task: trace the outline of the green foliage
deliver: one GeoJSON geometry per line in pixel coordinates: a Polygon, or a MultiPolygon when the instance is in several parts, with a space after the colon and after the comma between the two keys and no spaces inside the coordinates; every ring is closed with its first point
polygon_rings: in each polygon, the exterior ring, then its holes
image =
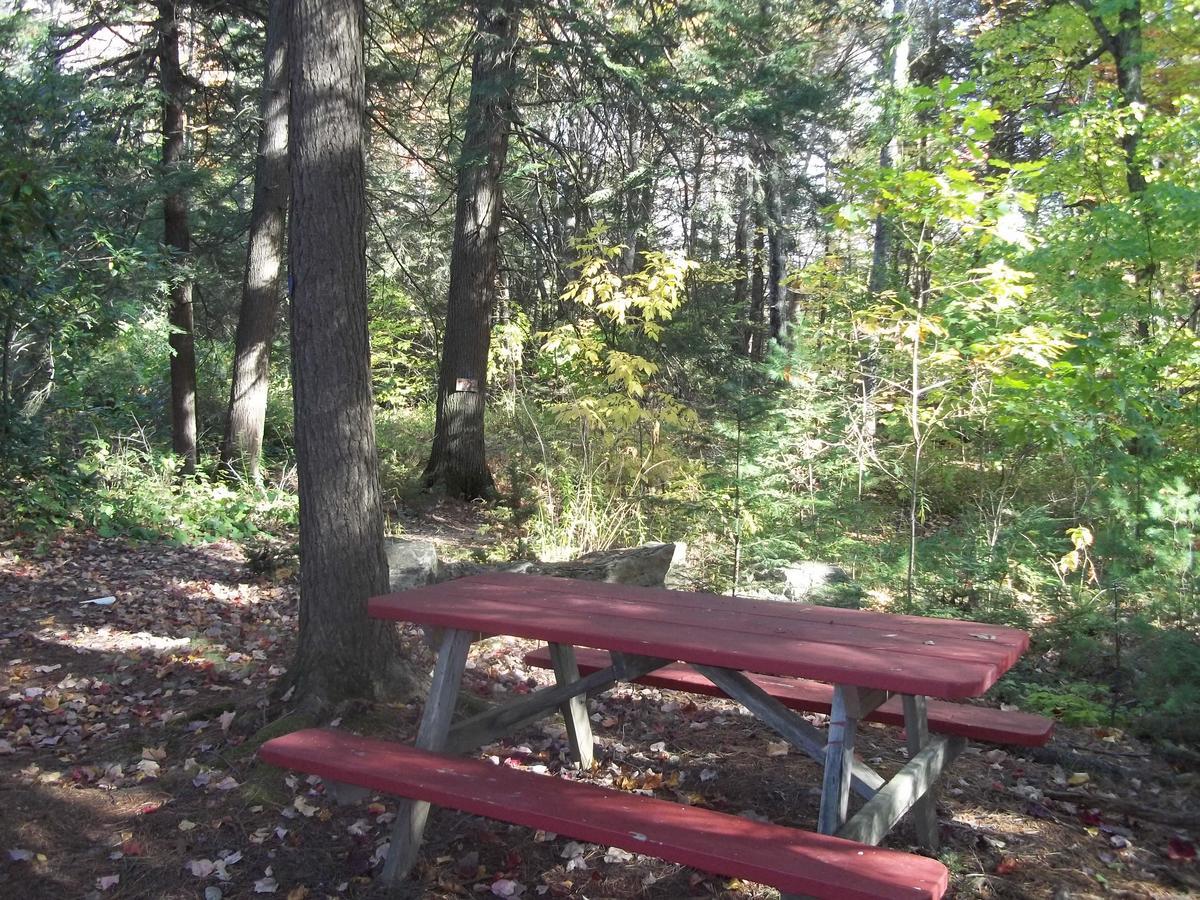
{"type": "Polygon", "coordinates": [[[1037,687],[1029,688],[1022,697],[1022,705],[1031,711],[1051,716],[1068,725],[1077,726],[1095,726],[1112,720],[1112,707],[1105,702],[1104,688],[1088,682],[1071,682],[1055,688],[1037,687]]]}

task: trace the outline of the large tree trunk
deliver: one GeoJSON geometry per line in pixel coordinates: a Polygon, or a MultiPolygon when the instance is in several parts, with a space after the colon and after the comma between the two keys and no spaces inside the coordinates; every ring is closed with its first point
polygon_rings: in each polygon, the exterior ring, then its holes
{"type": "Polygon", "coordinates": [[[485,0],[478,13],[471,87],[458,175],[457,198],[446,327],[439,377],[435,434],[424,476],[425,485],[465,499],[491,496],[495,490],[485,453],[484,425],[491,318],[495,300],[498,264],[502,174],[505,164],[516,82],[515,54],[519,20],[518,0],[485,0]]]}
{"type": "MultiPolygon", "coordinates": [[[[162,0],[157,4],[160,83],[162,94],[162,159],[163,173],[169,187],[164,200],[164,242],[177,261],[185,265],[190,251],[190,229],[186,194],[180,184],[171,182],[184,163],[187,116],[184,100],[184,79],[180,64],[178,5],[172,0],[162,0]]],[[[172,351],[170,366],[172,439],[174,452],[182,458],[184,475],[193,473],[197,462],[196,395],[196,378],[191,275],[185,272],[175,273],[171,280],[169,319],[172,331],[168,341],[172,351]]]]}
{"type": "Polygon", "coordinates": [[[292,214],[290,223],[291,319],[296,451],[299,479],[300,521],[300,636],[292,678],[303,709],[323,709],[347,697],[379,696],[394,683],[400,661],[394,630],[366,616],[367,599],[388,587],[373,416],[368,337],[364,176],[365,92],[362,0],[295,0],[290,31],[291,151],[292,214]]]}
{"type": "Polygon", "coordinates": [[[229,471],[242,471],[257,481],[262,445],[268,392],[270,351],[274,336],[284,272],[286,211],[290,189],[287,153],[288,103],[287,38],[290,0],[271,0],[268,15],[264,70],[260,101],[261,126],[241,305],[237,333],[226,429],[221,452],[222,465],[229,471]]]}

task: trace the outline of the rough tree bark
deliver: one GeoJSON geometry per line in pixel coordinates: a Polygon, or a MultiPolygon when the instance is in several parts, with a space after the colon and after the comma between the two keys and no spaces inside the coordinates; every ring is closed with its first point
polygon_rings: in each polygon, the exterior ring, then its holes
{"type": "Polygon", "coordinates": [[[230,472],[241,472],[258,481],[268,392],[270,351],[274,336],[283,281],[287,207],[290,190],[287,151],[288,109],[289,99],[287,57],[290,0],[271,0],[268,13],[264,71],[260,100],[261,125],[242,296],[237,333],[226,428],[221,451],[222,468],[230,472]]]}
{"type": "Polygon", "coordinates": [[[291,317],[295,426],[300,508],[300,636],[292,677],[301,710],[322,710],[346,698],[380,696],[395,686],[402,670],[394,629],[366,617],[367,599],[388,589],[373,415],[367,320],[364,160],[365,86],[363,55],[364,0],[296,0],[292,8],[289,45],[291,106],[290,130],[292,209],[289,233],[292,280],[291,317]]]}
{"type": "Polygon", "coordinates": [[[484,0],[478,11],[471,88],[458,173],[456,213],[450,267],[447,319],[439,376],[435,433],[423,480],[426,486],[465,499],[492,496],[496,490],[486,459],[484,425],[491,318],[496,296],[502,175],[506,159],[516,83],[516,49],[519,21],[518,0],[484,0]]]}
{"type": "MultiPolygon", "coordinates": [[[[177,261],[185,266],[190,249],[190,230],[186,192],[175,179],[185,160],[187,117],[184,94],[185,82],[180,63],[178,4],[172,0],[161,0],[157,4],[157,24],[160,85],[162,93],[162,169],[168,186],[164,201],[164,242],[177,261]]],[[[171,279],[169,318],[172,331],[168,341],[172,352],[170,367],[172,439],[174,452],[183,460],[183,474],[193,474],[197,462],[196,395],[196,374],[193,323],[192,282],[185,270],[171,279]]]]}

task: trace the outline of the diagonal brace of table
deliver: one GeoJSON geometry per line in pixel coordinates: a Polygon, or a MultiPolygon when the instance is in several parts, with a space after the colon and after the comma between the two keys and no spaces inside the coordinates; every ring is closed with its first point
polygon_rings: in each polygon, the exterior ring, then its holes
{"type": "Polygon", "coordinates": [[[673,661],[663,659],[614,653],[612,665],[604,669],[536,691],[520,699],[486,711],[455,725],[449,730],[445,749],[453,753],[465,752],[483,745],[498,737],[537,721],[554,712],[573,698],[582,696],[588,692],[602,690],[619,681],[632,681],[667,665],[673,661]]]}
{"type": "MultiPolygon", "coordinates": [[[[415,744],[420,750],[460,752],[474,749],[497,737],[540,719],[590,691],[601,690],[618,681],[632,681],[673,662],[665,659],[613,653],[613,665],[583,677],[560,678],[558,684],[452,725],[451,721],[474,632],[448,628],[442,634],[429,697],[424,709],[415,744]]],[[[391,884],[408,873],[416,861],[430,807],[428,802],[403,799],[399,804],[388,856],[382,875],[385,884],[391,884]]],[[[578,756],[582,748],[572,747],[578,756]]],[[[572,661],[564,658],[564,667],[572,661]]]]}
{"type": "MultiPolygon", "coordinates": [[[[727,695],[747,708],[760,720],[771,727],[792,744],[822,765],[827,761],[827,736],[769,694],[739,671],[695,664],[693,668],[702,674],[727,695]]],[[[860,761],[851,759],[850,786],[854,792],[867,799],[871,798],[885,782],[882,776],[860,761]]],[[[866,715],[887,699],[886,693],[878,691],[878,696],[872,695],[859,698],[856,719],[866,715]]]]}
{"type": "Polygon", "coordinates": [[[818,830],[876,846],[911,809],[919,843],[930,849],[937,849],[937,827],[934,806],[936,784],[942,772],[962,750],[966,742],[959,738],[931,738],[928,731],[925,697],[903,696],[910,761],[889,781],[854,757],[854,740],[858,722],[888,699],[889,693],[843,685],[835,686],[828,730],[822,733],[738,671],[696,664],[692,667],[793,744],[824,767],[818,830]],[[848,820],[848,800],[851,789],[868,801],[853,817],[848,820]]]}

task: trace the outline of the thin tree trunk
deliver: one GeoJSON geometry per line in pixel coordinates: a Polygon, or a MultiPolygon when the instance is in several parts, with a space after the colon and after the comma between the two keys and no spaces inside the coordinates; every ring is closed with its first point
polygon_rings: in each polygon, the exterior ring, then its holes
{"type": "Polygon", "coordinates": [[[292,676],[303,710],[322,710],[346,698],[382,695],[400,672],[395,630],[366,616],[367,598],[386,591],[388,584],[373,416],[368,334],[364,181],[365,87],[363,56],[363,0],[295,0],[289,40],[291,109],[290,130],[292,209],[289,234],[292,279],[291,324],[296,450],[299,479],[301,564],[298,650],[292,676]]]}
{"type": "MultiPolygon", "coordinates": [[[[907,87],[909,70],[910,31],[907,22],[906,0],[892,0],[889,46],[884,62],[890,74],[883,106],[883,125],[884,137],[879,154],[879,168],[884,171],[892,169],[899,156],[897,95],[907,87]]],[[[877,430],[877,411],[875,401],[879,355],[878,337],[867,336],[860,356],[861,446],[858,454],[858,491],[860,499],[865,479],[866,459],[874,443],[877,430]]],[[[868,291],[872,302],[878,304],[891,282],[892,225],[888,217],[882,212],[875,217],[871,265],[868,280],[868,291]]]]}
{"type": "MultiPolygon", "coordinates": [[[[1119,28],[1115,33],[1109,30],[1092,0],[1076,0],[1088,16],[1104,49],[1112,56],[1117,70],[1117,83],[1123,108],[1133,110],[1143,105],[1142,39],[1143,21],[1141,0],[1131,0],[1120,7],[1118,14],[1119,28]]],[[[1150,233],[1149,224],[1145,222],[1147,212],[1142,202],[1147,184],[1138,154],[1142,136],[1140,117],[1134,116],[1126,120],[1120,141],[1125,160],[1126,182],[1130,197],[1138,203],[1138,213],[1144,219],[1146,234],[1150,233]]],[[[1151,285],[1159,268],[1152,255],[1152,247],[1146,246],[1146,258],[1133,273],[1136,285],[1146,291],[1146,310],[1137,320],[1136,329],[1139,340],[1146,341],[1150,336],[1150,321],[1155,310],[1151,285]]]]}
{"type": "Polygon", "coordinates": [[[770,143],[764,142],[761,156],[763,172],[765,214],[767,229],[767,294],[766,299],[769,315],[769,335],[772,340],[783,343],[787,336],[788,319],[783,281],[786,255],[783,222],[779,164],[777,151],[770,143]]]}
{"type": "Polygon", "coordinates": [[[741,321],[739,331],[735,339],[737,352],[745,356],[750,355],[752,347],[753,325],[750,317],[753,312],[747,307],[749,257],[748,242],[749,218],[748,179],[744,169],[740,169],[735,176],[734,191],[737,203],[733,250],[735,274],[734,289],[734,306],[741,321]]]}
{"type": "MultiPolygon", "coordinates": [[[[179,183],[171,183],[183,166],[186,153],[185,139],[187,116],[184,100],[184,80],[180,62],[178,7],[174,0],[162,0],[157,4],[160,83],[162,94],[162,160],[163,174],[169,186],[164,201],[164,243],[182,267],[186,267],[190,250],[190,230],[187,195],[179,183]]],[[[182,458],[182,472],[186,475],[194,473],[197,461],[196,394],[196,374],[191,277],[185,268],[171,279],[169,321],[172,331],[168,341],[172,351],[170,366],[172,439],[174,452],[182,458]]]]}
{"type": "Polygon", "coordinates": [[[763,331],[763,323],[765,300],[765,278],[764,269],[766,248],[765,239],[766,230],[761,205],[755,204],[753,252],[751,262],[751,292],[749,326],[751,356],[755,359],[762,359],[764,350],[763,331]]]}
{"type": "Polygon", "coordinates": [[[270,350],[274,338],[284,274],[287,205],[290,192],[287,151],[288,109],[289,100],[287,58],[289,0],[271,0],[268,14],[264,70],[260,101],[261,124],[242,298],[236,340],[228,414],[221,454],[222,466],[229,471],[243,470],[251,479],[258,480],[268,394],[270,350]]]}
{"type": "Polygon", "coordinates": [[[435,435],[423,479],[426,486],[463,499],[492,496],[496,488],[486,460],[484,422],[491,323],[497,288],[502,175],[506,159],[516,83],[516,47],[519,19],[517,0],[488,0],[479,8],[471,90],[459,169],[446,328],[439,378],[435,435]]]}
{"type": "Polygon", "coordinates": [[[14,335],[14,318],[11,308],[6,313],[3,331],[3,346],[0,355],[0,422],[0,460],[6,460],[8,455],[8,443],[11,427],[11,407],[12,403],[10,371],[12,346],[14,335]]]}

